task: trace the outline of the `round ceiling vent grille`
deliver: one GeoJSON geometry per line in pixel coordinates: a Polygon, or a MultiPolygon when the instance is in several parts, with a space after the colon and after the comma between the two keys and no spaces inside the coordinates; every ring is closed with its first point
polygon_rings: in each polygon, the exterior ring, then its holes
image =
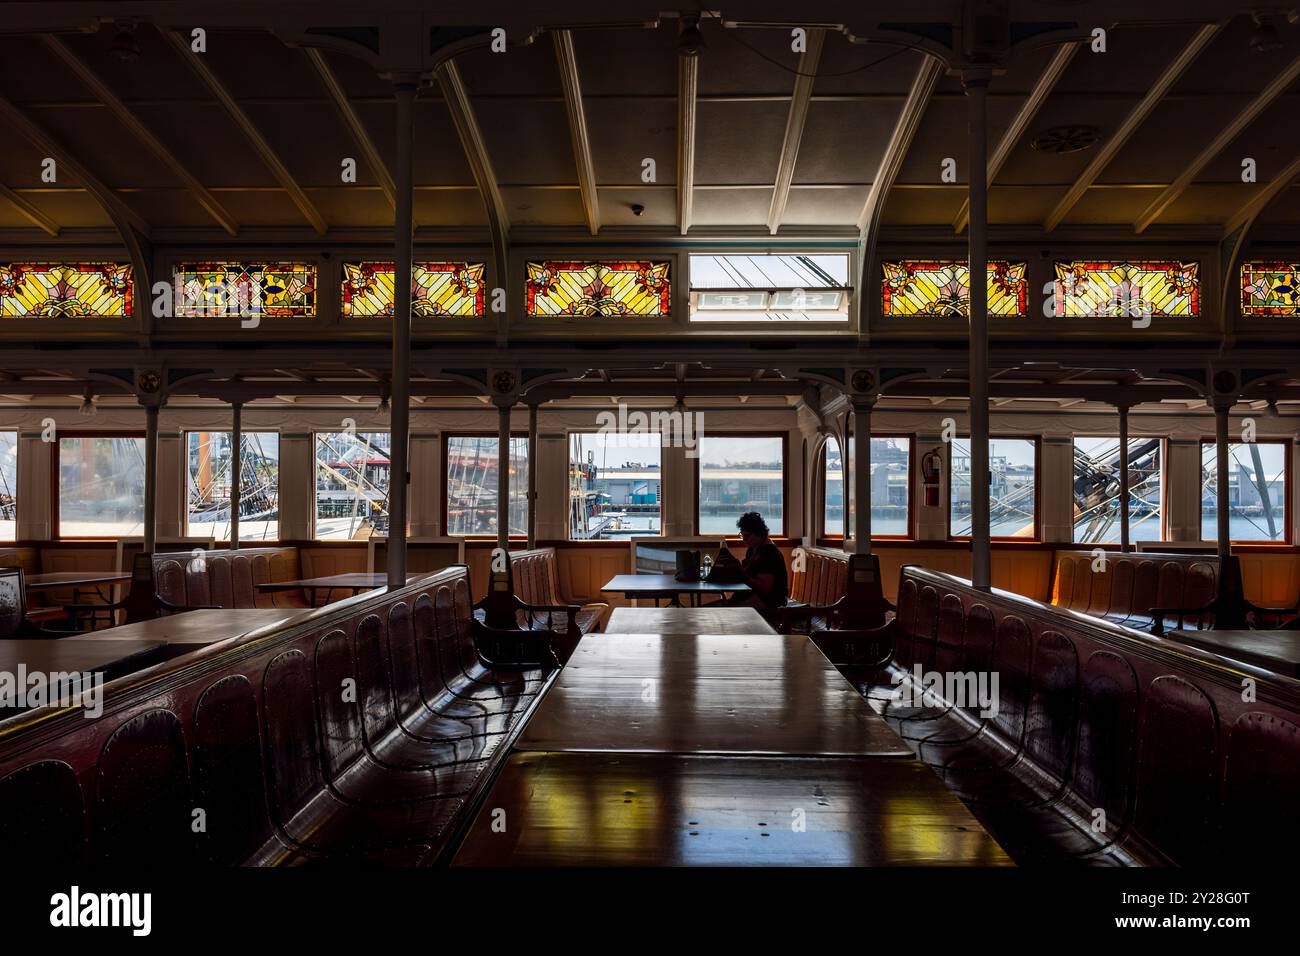
{"type": "Polygon", "coordinates": [[[1031,142],[1032,148],[1039,151],[1061,154],[1084,150],[1096,144],[1101,136],[1098,127],[1079,125],[1070,125],[1051,128],[1038,133],[1031,142]]]}

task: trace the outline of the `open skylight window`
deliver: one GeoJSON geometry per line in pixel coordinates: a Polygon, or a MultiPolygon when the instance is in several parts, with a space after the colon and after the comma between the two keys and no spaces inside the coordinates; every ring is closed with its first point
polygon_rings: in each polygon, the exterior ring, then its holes
{"type": "Polygon", "coordinates": [[[781,321],[847,321],[850,287],[848,281],[849,258],[847,254],[813,255],[790,254],[728,255],[691,255],[690,260],[690,314],[692,321],[728,322],[781,321]]]}

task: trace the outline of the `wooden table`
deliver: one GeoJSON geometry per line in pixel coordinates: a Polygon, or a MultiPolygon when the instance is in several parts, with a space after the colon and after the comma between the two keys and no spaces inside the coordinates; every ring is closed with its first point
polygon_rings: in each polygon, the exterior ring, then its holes
{"type": "Polygon", "coordinates": [[[73,588],[88,587],[98,589],[103,586],[130,582],[131,576],[130,572],[96,571],[85,572],[54,572],[26,575],[24,579],[28,590],[44,590],[69,587],[73,588]]]}
{"type": "Polygon", "coordinates": [[[670,634],[776,634],[774,630],[754,608],[709,606],[700,608],[664,607],[648,608],[614,608],[603,633],[670,634]]]}
{"type": "Polygon", "coordinates": [[[515,753],[507,762],[453,860],[455,866],[593,865],[1008,866],[1011,861],[963,805],[925,765],[913,760],[886,760],[552,753],[515,753]],[[505,831],[493,830],[498,808],[505,811],[505,831]]]}
{"type": "Polygon", "coordinates": [[[1235,660],[1250,664],[1287,676],[1300,678],[1300,630],[1190,630],[1178,629],[1167,632],[1168,638],[1235,660]]]}
{"type": "Polygon", "coordinates": [[[749,585],[743,583],[731,584],[713,584],[706,582],[679,582],[670,574],[621,574],[615,576],[602,587],[602,593],[622,595],[629,598],[653,599],[657,607],[660,598],[670,598],[670,606],[681,607],[680,595],[688,595],[692,605],[698,607],[703,597],[710,595],[721,597],[730,594],[750,591],[749,585]]]}
{"type": "MultiPolygon", "coordinates": [[[[102,673],[107,680],[157,662],[157,652],[164,646],[159,640],[137,639],[105,641],[95,637],[68,637],[48,640],[0,640],[0,671],[16,675],[21,664],[27,673],[40,672],[47,674],[57,672],[102,673]]],[[[0,707],[0,714],[11,714],[12,709],[0,707]]]]}
{"type": "Polygon", "coordinates": [[[912,751],[804,635],[652,635],[602,634],[585,637],[516,742],[516,749],[530,751],[611,751],[653,753],[892,756],[911,757],[912,751]],[[758,643],[769,645],[763,653],[755,650],[758,643]],[[594,656],[585,651],[598,644],[594,656]]]}
{"type": "MultiPolygon", "coordinates": [[[[307,591],[309,604],[315,606],[317,589],[332,590],[336,589],[349,590],[354,595],[360,592],[387,586],[388,581],[386,572],[351,572],[298,580],[257,584],[258,590],[266,592],[292,590],[301,588],[307,591]]],[[[409,574],[405,577],[408,583],[426,575],[422,574],[409,574]]]]}
{"type": "Polygon", "coordinates": [[[85,640],[106,642],[145,640],[167,645],[205,646],[245,634],[262,627],[279,623],[310,611],[302,608],[277,608],[273,609],[203,609],[179,613],[96,632],[85,640]]]}

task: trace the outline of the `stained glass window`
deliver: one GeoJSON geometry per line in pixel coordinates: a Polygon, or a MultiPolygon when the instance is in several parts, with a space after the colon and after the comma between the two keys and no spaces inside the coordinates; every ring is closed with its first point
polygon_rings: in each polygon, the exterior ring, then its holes
{"type": "Polygon", "coordinates": [[[1241,315],[1271,316],[1300,314],[1300,262],[1268,261],[1244,263],[1241,269],[1241,315]]]}
{"type": "Polygon", "coordinates": [[[173,273],[177,294],[176,317],[260,316],[270,318],[314,316],[316,311],[316,266],[308,263],[282,262],[257,263],[243,262],[199,262],[176,264],[173,273]]]}
{"type": "MultiPolygon", "coordinates": [[[[902,260],[883,263],[882,310],[883,315],[918,316],[931,315],[964,317],[969,315],[970,286],[968,265],[965,261],[943,260],[902,260]]],[[[1021,316],[1027,314],[1027,262],[990,261],[988,268],[988,315],[1021,316]]]]}
{"type": "Polygon", "coordinates": [[[127,317],[133,314],[133,271],[131,265],[110,262],[46,263],[0,263],[0,317],[44,316],[63,318],[88,317],[127,317]]]}
{"type": "Polygon", "coordinates": [[[622,316],[627,315],[658,316],[670,314],[671,287],[668,262],[634,261],[544,261],[527,263],[526,296],[526,314],[533,316],[622,316]]]}
{"type": "Polygon", "coordinates": [[[1053,314],[1058,317],[1138,316],[1199,316],[1199,262],[1136,260],[1132,261],[1083,261],[1057,262],[1053,314]]]}
{"type": "MultiPolygon", "coordinates": [[[[461,316],[471,317],[484,315],[484,263],[458,262],[419,262],[413,264],[412,299],[412,315],[418,317],[461,316]]],[[[342,315],[364,317],[390,316],[394,314],[394,264],[390,262],[362,261],[343,263],[342,296],[342,315]]]]}

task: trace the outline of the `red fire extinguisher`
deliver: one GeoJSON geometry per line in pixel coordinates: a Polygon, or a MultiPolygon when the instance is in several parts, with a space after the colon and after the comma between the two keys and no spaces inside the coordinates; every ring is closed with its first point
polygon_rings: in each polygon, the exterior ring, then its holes
{"type": "Polygon", "coordinates": [[[942,465],[940,450],[936,448],[923,456],[921,462],[921,474],[924,493],[924,502],[927,507],[937,507],[939,503],[940,478],[942,465]]]}

